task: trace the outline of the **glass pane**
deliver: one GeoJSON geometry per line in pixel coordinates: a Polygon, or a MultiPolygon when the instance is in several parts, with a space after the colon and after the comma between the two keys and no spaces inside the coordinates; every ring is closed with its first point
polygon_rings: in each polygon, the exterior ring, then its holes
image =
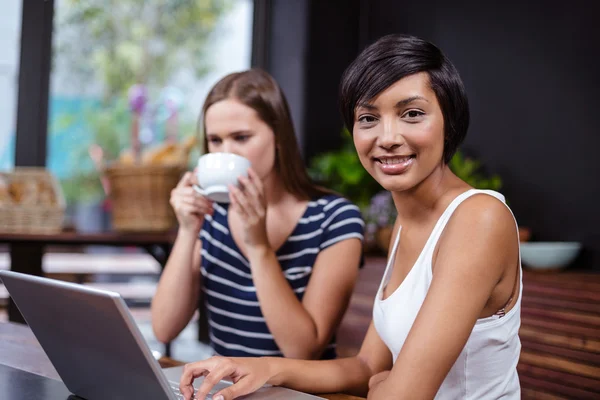
{"type": "Polygon", "coordinates": [[[107,218],[103,210],[106,195],[97,169],[109,161],[130,157],[132,131],[138,130],[142,151],[157,147],[169,140],[183,141],[195,134],[197,118],[208,89],[226,73],[250,68],[253,1],[249,0],[90,0],[86,1],[56,0],[55,7],[53,54],[49,108],[48,167],[60,180],[68,205],[68,212],[79,230],[94,230],[107,228],[107,218]]]}
{"type": "Polygon", "coordinates": [[[13,168],[14,164],[16,120],[16,115],[18,90],[18,80],[21,28],[22,11],[21,7],[22,1],[13,1],[3,2],[0,17],[0,170],[9,170],[13,168]]]}

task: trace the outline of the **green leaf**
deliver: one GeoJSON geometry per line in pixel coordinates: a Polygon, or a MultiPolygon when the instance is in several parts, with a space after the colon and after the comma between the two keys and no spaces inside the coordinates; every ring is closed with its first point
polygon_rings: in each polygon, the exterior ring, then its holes
{"type": "Polygon", "coordinates": [[[342,137],[342,143],[340,149],[314,156],[309,164],[309,175],[314,179],[325,186],[347,197],[362,209],[368,205],[372,196],[376,193],[381,190],[380,186],[364,169],[357,155],[353,144],[351,135],[347,130],[343,130],[341,135],[342,137]]]}
{"type": "Polygon", "coordinates": [[[482,175],[481,171],[481,161],[464,157],[461,151],[457,151],[448,164],[451,170],[461,179],[475,188],[480,189],[484,189],[499,190],[502,186],[502,180],[498,175],[494,175],[488,178],[482,175]]]}

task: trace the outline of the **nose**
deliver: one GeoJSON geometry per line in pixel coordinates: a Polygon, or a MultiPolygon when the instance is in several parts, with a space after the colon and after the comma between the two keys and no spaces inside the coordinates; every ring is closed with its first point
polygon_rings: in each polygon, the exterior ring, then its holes
{"type": "Polygon", "coordinates": [[[230,141],[229,138],[223,141],[221,151],[227,153],[233,153],[234,151],[234,147],[235,147],[231,140],[230,141]]]}
{"type": "Polygon", "coordinates": [[[378,136],[378,146],[386,150],[392,150],[404,144],[404,138],[401,131],[401,125],[397,118],[384,118],[382,126],[382,132],[378,136]]]}
{"type": "Polygon", "coordinates": [[[226,153],[230,153],[238,155],[243,156],[242,151],[241,145],[237,143],[232,139],[228,138],[223,141],[221,146],[220,151],[226,153]]]}

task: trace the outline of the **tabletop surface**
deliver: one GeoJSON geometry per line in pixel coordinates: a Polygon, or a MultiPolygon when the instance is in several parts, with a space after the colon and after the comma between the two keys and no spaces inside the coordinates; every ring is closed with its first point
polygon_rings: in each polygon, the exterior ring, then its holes
{"type": "Polygon", "coordinates": [[[163,232],[152,232],[126,233],[113,231],[93,232],[64,231],[59,233],[51,234],[7,233],[0,233],[0,243],[33,243],[56,244],[84,244],[88,243],[101,244],[115,244],[124,243],[145,245],[143,244],[172,243],[175,239],[177,233],[173,231],[163,232]]]}
{"type": "MultiPolygon", "coordinates": [[[[30,372],[56,380],[60,380],[60,377],[48,358],[30,329],[25,325],[6,322],[0,322],[0,364],[30,372]]],[[[341,394],[328,394],[324,395],[318,395],[331,400],[359,400],[362,398],[341,394]]],[[[164,368],[182,365],[183,362],[164,357],[159,360],[160,365],[164,368]]]]}

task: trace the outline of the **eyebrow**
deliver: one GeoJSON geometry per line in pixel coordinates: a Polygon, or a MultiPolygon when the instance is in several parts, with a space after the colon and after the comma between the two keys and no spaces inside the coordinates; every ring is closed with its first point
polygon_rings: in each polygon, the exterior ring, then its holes
{"type": "MultiPolygon", "coordinates": [[[[250,134],[252,132],[249,130],[240,130],[238,131],[234,131],[226,135],[227,136],[233,136],[246,134],[250,134]]],[[[208,132],[207,137],[220,137],[220,135],[216,133],[209,133],[208,132]]]]}
{"type": "Polygon", "coordinates": [[[415,95],[417,96],[412,96],[408,98],[402,100],[396,103],[395,107],[397,108],[405,106],[415,101],[420,100],[427,102],[429,101],[425,98],[421,96],[415,95]]]}
{"type": "MultiPolygon", "coordinates": [[[[425,98],[421,96],[415,95],[417,96],[412,96],[405,99],[401,100],[396,103],[395,108],[401,108],[415,101],[420,100],[427,102],[429,101],[425,98]]],[[[357,108],[365,108],[371,110],[377,109],[378,108],[374,105],[366,102],[363,102],[359,104],[357,108]]]]}

